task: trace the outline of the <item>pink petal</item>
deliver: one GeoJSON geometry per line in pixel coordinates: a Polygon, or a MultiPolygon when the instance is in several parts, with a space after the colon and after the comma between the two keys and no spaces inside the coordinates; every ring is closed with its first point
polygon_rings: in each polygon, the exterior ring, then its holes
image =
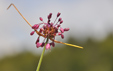
{"type": "Polygon", "coordinates": [[[39,48],[40,47],[40,43],[37,42],[36,47],[39,48]]]}
{"type": "Polygon", "coordinates": [[[59,32],[58,35],[61,35],[63,33],[59,32]]]}
{"type": "Polygon", "coordinates": [[[63,34],[64,33],[64,29],[62,28],[60,28],[60,30],[63,34]]]}
{"type": "Polygon", "coordinates": [[[49,42],[46,46],[46,50],[50,49],[50,45],[49,42]]]}

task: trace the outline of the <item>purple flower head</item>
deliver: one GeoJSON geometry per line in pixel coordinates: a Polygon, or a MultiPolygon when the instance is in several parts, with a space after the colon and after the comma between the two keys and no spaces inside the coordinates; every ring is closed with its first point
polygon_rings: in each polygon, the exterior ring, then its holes
{"type": "MultiPolygon", "coordinates": [[[[36,45],[38,49],[38,47],[43,47],[45,44],[45,40],[47,37],[49,41],[50,40],[53,42],[51,43],[47,43],[46,48],[47,50],[50,49],[50,46],[55,47],[55,43],[54,42],[58,43],[62,43],[60,42],[55,40],[55,37],[60,35],[63,40],[64,36],[63,34],[64,32],[69,30],[69,28],[62,29],[64,28],[61,27],[61,23],[63,23],[63,22],[62,18],[58,18],[59,17],[61,13],[59,13],[58,11],[57,16],[54,22],[54,23],[50,21],[52,20],[50,20],[52,16],[52,13],[49,14],[47,18],[48,18],[48,19],[47,23],[44,22],[41,16],[39,19],[43,22],[42,23],[36,24],[33,26],[32,25],[32,29],[34,29],[39,36],[38,37],[36,41],[36,45]],[[44,38],[43,42],[41,43],[39,43],[40,41],[39,42],[40,36],[43,36],[44,38]],[[57,18],[59,20],[56,22],[57,18]],[[43,26],[40,26],[41,25],[43,26]]],[[[29,34],[33,35],[34,33],[34,31],[29,34]]]]}
{"type": "Polygon", "coordinates": [[[65,31],[69,31],[69,28],[62,29],[61,25],[63,22],[62,18],[60,18],[58,17],[62,14],[58,12],[56,18],[54,22],[50,22],[52,21],[50,20],[52,17],[52,13],[50,13],[47,17],[48,19],[46,23],[44,22],[42,17],[38,18],[40,19],[41,22],[42,20],[42,23],[36,24],[32,26],[19,11],[15,6],[15,5],[11,3],[7,9],[9,9],[11,6],[12,4],[14,7],[23,18],[28,24],[28,26],[29,24],[34,31],[31,32],[30,35],[33,35],[35,32],[39,35],[37,40],[36,41],[36,47],[39,48],[37,47],[42,47],[46,44],[47,44],[46,47],[46,49],[50,49],[50,45],[48,42],[50,40],[54,43],[51,43],[51,44],[54,48],[55,45],[54,42],[63,44],[75,47],[82,48],[83,48],[83,47],[71,44],[65,43],[64,43],[60,41],[55,40],[55,37],[60,35],[63,40],[64,36],[63,34],[65,31]],[[43,37],[44,37],[44,39],[42,43],[39,43],[40,41],[39,42],[40,36],[43,37]],[[45,39],[48,41],[46,42],[45,43],[45,39]]]}

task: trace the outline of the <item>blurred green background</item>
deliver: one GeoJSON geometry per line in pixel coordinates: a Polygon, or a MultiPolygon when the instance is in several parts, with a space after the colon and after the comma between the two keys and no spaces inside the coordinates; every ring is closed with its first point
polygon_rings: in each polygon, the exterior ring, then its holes
{"type": "MultiPolygon", "coordinates": [[[[69,43],[80,45],[84,47],[84,49],[80,49],[63,45],[64,46],[60,46],[60,45],[55,47],[49,52],[45,53],[40,70],[41,71],[113,71],[113,36],[111,33],[106,39],[100,42],[96,42],[89,38],[85,43],[81,43],[77,42],[75,38],[70,37],[68,40],[68,44],[69,43]]],[[[14,56],[8,56],[0,60],[0,71],[35,71],[39,60],[40,55],[35,55],[30,52],[26,51],[23,52],[14,56]]]]}
{"type": "MultiPolygon", "coordinates": [[[[85,48],[81,49],[68,46],[60,44],[56,44],[56,46],[50,50],[45,53],[41,66],[40,71],[113,71],[113,0],[0,0],[0,71],[34,71],[36,70],[42,49],[41,47],[37,49],[35,43],[37,36],[35,33],[33,36],[30,36],[30,32],[33,31],[29,26],[22,18],[14,8],[15,7],[12,7],[8,10],[6,10],[8,6],[12,3],[16,4],[15,5],[23,15],[30,23],[32,25],[42,22],[39,20],[39,16],[43,18],[45,23],[47,20],[47,16],[49,13],[53,13],[52,19],[50,20],[54,21],[58,12],[61,12],[61,16],[60,16],[63,20],[62,28],[70,28],[69,32],[64,33],[65,37],[66,38],[62,40],[58,38],[55,40],[57,40],[68,43],[79,45],[85,48]]],[[[42,37],[39,41],[43,41],[42,37]]]]}

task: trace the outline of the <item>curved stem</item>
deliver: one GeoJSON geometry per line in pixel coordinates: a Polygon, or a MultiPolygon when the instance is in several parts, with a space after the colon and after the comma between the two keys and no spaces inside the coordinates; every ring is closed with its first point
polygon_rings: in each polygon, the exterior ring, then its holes
{"type": "Polygon", "coordinates": [[[39,71],[41,64],[43,57],[45,50],[45,48],[48,42],[48,38],[47,38],[44,48],[39,61],[36,71],[39,71]]]}

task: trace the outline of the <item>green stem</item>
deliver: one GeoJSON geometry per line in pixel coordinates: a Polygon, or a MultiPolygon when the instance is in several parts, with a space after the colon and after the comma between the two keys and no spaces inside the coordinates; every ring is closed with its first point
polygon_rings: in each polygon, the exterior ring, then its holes
{"type": "Polygon", "coordinates": [[[45,48],[48,42],[48,38],[47,38],[44,48],[39,61],[36,71],[39,71],[41,64],[43,57],[45,50],[45,48]]]}

